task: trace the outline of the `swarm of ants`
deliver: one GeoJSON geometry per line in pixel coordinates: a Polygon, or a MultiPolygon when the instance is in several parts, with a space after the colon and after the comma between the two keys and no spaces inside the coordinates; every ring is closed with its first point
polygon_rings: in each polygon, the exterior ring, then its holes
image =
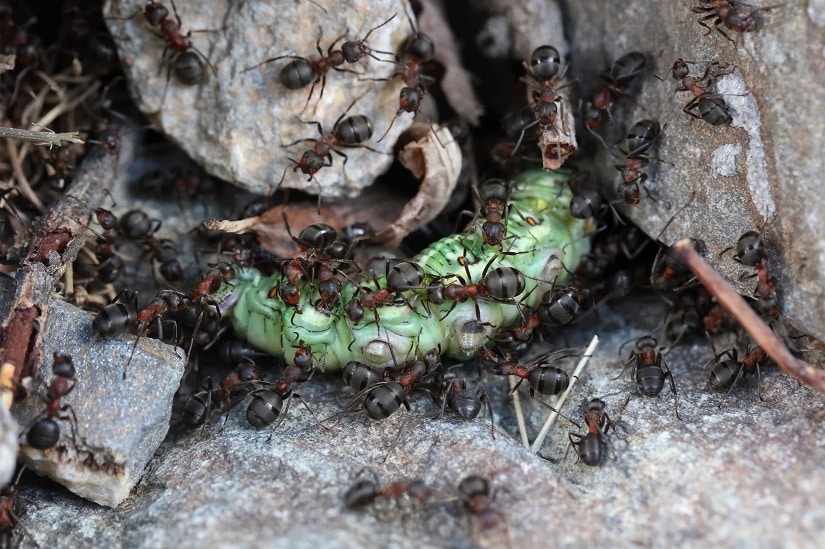
{"type": "MultiPolygon", "coordinates": [[[[97,313],[92,326],[97,337],[155,337],[185,348],[188,364],[173,419],[178,430],[221,429],[212,420],[245,403],[247,423],[272,441],[296,398],[314,416],[311,403],[297,392],[324,364],[318,350],[301,340],[280,357],[270,357],[232,335],[216,296],[240,266],[282,273],[286,280],[269,295],[295,308],[301,299],[299,282],[307,282],[318,295],[313,307],[327,314],[345,313],[354,323],[374,318],[380,329],[380,311],[412,289],[423,291],[430,303],[491,299],[518,301],[525,279],[516,269],[493,269],[478,281],[443,278],[422,287],[424,272],[412,261],[384,262],[385,288],[362,288],[348,303],[342,302],[343,286],[369,277],[356,256],[375,232],[367,219],[343,228],[317,223],[296,230],[292,257],[278,257],[262,247],[255,236],[198,231],[183,238],[165,233],[162,221],[139,207],[94,205],[88,237],[73,266],[74,288],[62,288],[76,303],[97,313]]],[[[655,148],[667,131],[652,114],[628,126],[623,142],[610,146],[600,133],[653,77],[650,54],[631,50],[618,55],[601,73],[597,92],[581,101],[580,132],[616,159],[617,183],[608,185],[586,171],[571,172],[566,182],[574,195],[569,207],[572,217],[595,220],[591,251],[578,266],[571,266],[568,280],[543,294],[539,308],[523,307],[521,323],[498,331],[472,362],[492,376],[512,376],[529,388],[529,396],[553,411],[541,398],[563,394],[572,378],[552,354],[528,358],[531,344],[553,330],[580,322],[608,301],[625,297],[635,288],[652,289],[673,305],[658,333],[641,336],[623,362],[637,394],[656,399],[667,386],[679,420],[678,379],[667,363],[667,355],[678,343],[702,337],[711,342],[715,357],[708,365],[708,390],[719,392],[745,390],[746,379],[772,363],[765,350],[746,337],[675,252],[628,224],[616,209],[659,199],[648,183],[654,178],[655,148]],[[721,333],[734,333],[734,345],[718,353],[714,343],[721,333]]],[[[20,128],[40,120],[46,104],[55,103],[61,114],[49,124],[55,130],[80,131],[86,144],[47,150],[10,146],[8,158],[17,183],[2,190],[3,208],[0,242],[6,272],[25,258],[32,225],[61,197],[89,148],[100,147],[116,156],[118,143],[110,137],[110,124],[135,116],[123,88],[111,37],[107,34],[97,1],[63,2],[59,20],[28,12],[24,6],[0,2],[0,41],[4,53],[16,55],[16,69],[1,74],[6,118],[20,128]],[[72,63],[82,63],[85,77],[72,76],[72,63]],[[52,85],[61,86],[61,98],[52,97],[52,85]]],[[[510,205],[510,181],[537,159],[528,157],[541,132],[555,131],[556,118],[571,107],[559,93],[566,69],[556,47],[539,44],[525,63],[526,104],[517,105],[494,134],[507,136],[475,159],[491,177],[465,182],[475,201],[469,212],[484,244],[507,253],[507,219],[521,214],[510,205]]],[[[490,393],[482,380],[456,374],[438,348],[422,349],[420,359],[398,361],[397,368],[378,371],[355,360],[343,367],[344,382],[354,395],[347,409],[379,422],[411,406],[414,392],[427,394],[443,422],[446,415],[469,422],[486,413],[495,432],[490,393]]],[[[418,114],[425,95],[439,93],[438,71],[431,68],[435,43],[410,20],[410,37],[397,53],[372,50],[367,41],[398,13],[360,35],[343,37],[304,55],[281,55],[244,67],[246,73],[276,62],[282,93],[299,93],[309,86],[305,109],[323,96],[330,71],[352,72],[347,66],[367,57],[396,64],[403,85],[392,122],[374,142],[381,142],[401,113],[418,114]]],[[[16,400],[28,390],[42,400],[42,413],[25,430],[23,444],[45,452],[71,437],[74,444],[85,444],[70,402],[77,365],[68,353],[53,353],[50,375],[42,372],[27,389],[13,386],[16,400]]],[[[208,85],[216,70],[207,54],[195,47],[173,2],[147,2],[140,15],[158,40],[158,62],[169,86],[208,85]]],[[[290,169],[312,178],[320,170],[346,169],[348,147],[374,150],[372,120],[362,114],[349,115],[358,98],[329,127],[312,120],[319,134],[286,145],[307,144],[303,152],[282,170],[281,182],[290,169]]],[[[734,69],[715,60],[694,71],[692,62],[678,58],[670,69],[677,91],[693,95],[681,109],[698,122],[722,126],[732,123],[732,113],[714,83],[734,69]]],[[[754,285],[751,306],[770,322],[780,315],[773,263],[761,231],[747,231],[733,244],[727,258],[753,270],[754,285]]],[[[571,418],[570,450],[583,466],[599,466],[610,453],[610,432],[619,422],[609,417],[605,401],[593,395],[583,410],[583,427],[571,418]]],[[[132,182],[138,193],[172,195],[179,204],[220,196],[222,184],[196,169],[148,171],[132,182]]],[[[702,26],[731,40],[730,34],[757,31],[759,11],[731,1],[699,1],[692,9],[702,26]]],[[[344,495],[346,508],[357,509],[402,496],[423,503],[433,494],[422,481],[358,481],[344,495]]],[[[495,508],[489,480],[473,474],[460,482],[456,494],[462,508],[483,530],[507,523],[495,508]]],[[[423,247],[416,239],[442,237],[462,223],[461,212],[453,210],[401,245],[409,255],[423,247]]],[[[20,477],[0,494],[0,528],[8,534],[19,521],[14,511],[20,477]]],[[[251,217],[275,202],[261,198],[236,210],[237,217],[251,217]]],[[[555,152],[560,160],[575,153],[559,144],[555,152]]],[[[696,239],[692,247],[703,254],[703,242],[696,239]]],[[[134,375],[125,362],[122,377],[134,375]]],[[[327,421],[316,418],[321,429],[329,429],[327,421]]],[[[45,263],[49,254],[34,255],[45,263]]]]}

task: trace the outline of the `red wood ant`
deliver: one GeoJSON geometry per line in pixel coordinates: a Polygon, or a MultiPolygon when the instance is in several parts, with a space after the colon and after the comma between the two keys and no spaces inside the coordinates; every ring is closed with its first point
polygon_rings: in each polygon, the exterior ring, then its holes
{"type": "Polygon", "coordinates": [[[706,69],[702,77],[698,79],[689,75],[688,62],[678,58],[674,63],[671,70],[673,79],[680,83],[675,91],[690,91],[695,97],[685,105],[682,110],[695,118],[702,119],[713,125],[731,124],[732,118],[728,107],[720,94],[708,90],[717,76],[727,74],[731,71],[725,72],[720,66],[718,62],[711,63],[706,69]],[[693,108],[697,110],[698,114],[693,112],[693,108]],[[703,87],[702,82],[706,82],[703,87]]]}
{"type": "Polygon", "coordinates": [[[216,73],[214,68],[203,53],[193,46],[190,39],[191,31],[184,36],[181,31],[181,21],[175,5],[174,0],[170,0],[175,16],[174,20],[170,19],[168,9],[159,2],[148,2],[144,8],[143,14],[146,21],[153,27],[158,27],[158,36],[166,42],[162,57],[162,63],[167,63],[167,87],[170,74],[173,70],[179,80],[186,85],[195,85],[203,82],[206,75],[202,60],[216,73]]]}
{"type": "Polygon", "coordinates": [[[20,487],[20,478],[27,467],[23,466],[18,473],[13,483],[10,484],[0,490],[0,538],[3,542],[1,545],[11,547],[16,545],[12,543],[15,527],[20,526],[27,535],[31,536],[30,532],[23,526],[17,514],[17,508],[18,494],[20,487]]]}
{"type": "MultiPolygon", "coordinates": [[[[763,349],[757,346],[749,350],[746,356],[740,361],[735,348],[728,349],[713,359],[714,364],[711,369],[708,381],[708,385],[711,390],[719,392],[727,390],[726,396],[732,390],[740,378],[756,372],[760,381],[759,398],[763,399],[761,392],[761,375],[760,368],[768,364],[770,359],[763,349]],[[718,360],[725,356],[730,358],[727,360],[718,360]]],[[[720,401],[719,407],[722,407],[723,401],[720,401]]]]}
{"type": "MultiPolygon", "coordinates": [[[[435,51],[434,41],[426,35],[416,31],[412,20],[408,18],[410,25],[416,33],[402,45],[401,54],[396,56],[396,62],[405,68],[402,74],[405,86],[399,91],[399,107],[387,129],[376,142],[380,142],[387,136],[398,117],[404,113],[411,113],[415,115],[420,112],[420,107],[426,93],[425,84],[435,80],[423,73],[423,65],[433,59],[435,51]]],[[[442,147],[444,146],[434,129],[432,123],[428,121],[431,129],[442,147]]]]}
{"type": "Polygon", "coordinates": [[[611,420],[606,412],[606,404],[602,399],[595,398],[588,402],[583,415],[588,431],[585,435],[571,432],[568,434],[571,445],[576,449],[579,460],[587,466],[597,466],[601,464],[603,454],[602,445],[606,443],[606,435],[610,428],[615,429],[615,423],[611,420]]]}
{"type": "Polygon", "coordinates": [[[630,205],[637,205],[640,201],[642,188],[645,192],[646,196],[655,202],[656,201],[645,184],[648,178],[647,174],[641,171],[649,164],[650,158],[646,153],[661,136],[661,127],[658,121],[646,119],[635,123],[628,132],[625,139],[627,150],[626,154],[627,162],[622,165],[616,165],[615,168],[620,172],[621,178],[616,189],[619,196],[624,203],[630,205]]]}
{"type": "Polygon", "coordinates": [[[311,88],[302,112],[307,109],[316,85],[322,83],[318,101],[322,99],[325,88],[327,73],[331,70],[342,72],[354,72],[340,67],[345,63],[355,63],[367,56],[380,61],[386,61],[374,56],[373,52],[391,54],[387,52],[373,50],[366,45],[366,41],[372,32],[392,21],[396,13],[387,20],[369,30],[363,39],[344,42],[340,49],[334,49],[336,44],[343,39],[344,35],[338,37],[329,45],[326,56],[320,46],[322,31],[320,27],[316,47],[319,57],[311,60],[295,55],[281,55],[266,60],[242,71],[244,73],[274,61],[285,59],[293,59],[279,71],[279,80],[284,87],[291,90],[302,89],[311,84],[311,88]]]}
{"type": "Polygon", "coordinates": [[[438,389],[440,393],[440,412],[434,419],[442,418],[448,408],[459,418],[463,420],[470,420],[476,418],[485,405],[491,422],[491,436],[495,440],[495,431],[494,420],[490,400],[483,386],[479,385],[474,391],[469,390],[465,379],[459,379],[453,374],[449,373],[442,376],[437,381],[438,389]]]}
{"type": "MultiPolygon", "coordinates": [[[[335,122],[331,133],[325,135],[321,123],[317,121],[308,121],[307,124],[315,124],[321,137],[317,139],[309,138],[300,139],[284,146],[290,147],[299,143],[313,142],[313,148],[304,152],[299,160],[287,159],[294,164],[292,172],[300,171],[308,176],[308,181],[313,180],[313,175],[323,168],[332,166],[332,151],[343,158],[343,172],[346,179],[346,164],[348,157],[339,148],[364,148],[374,152],[381,152],[362,143],[371,137],[373,132],[372,124],[368,117],[361,115],[344,118],[354,105],[362,97],[357,97],[346,109],[335,122]]],[[[286,168],[278,185],[280,186],[286,174],[286,168]]]]}
{"type": "Polygon", "coordinates": [[[40,419],[36,420],[28,430],[26,441],[29,446],[39,450],[45,450],[53,447],[58,443],[60,435],[60,429],[56,419],[69,421],[72,428],[72,438],[75,439],[75,428],[77,421],[74,411],[69,404],[62,404],[62,399],[68,395],[74,388],[75,369],[71,356],[54,352],[53,357],[53,378],[48,386],[44,400],[46,408],[40,419]],[[71,416],[65,413],[70,412],[71,416]]]}
{"type": "Polygon", "coordinates": [[[749,5],[742,2],[730,0],[699,0],[699,4],[692,7],[691,11],[698,14],[706,14],[698,19],[698,23],[707,29],[706,35],[711,33],[715,29],[728,40],[735,44],[734,40],[721,28],[722,23],[727,29],[742,33],[757,31],[761,28],[761,22],[756,16],[757,12],[769,10],[779,6],[759,8],[749,12],[741,8],[749,5]],[[710,20],[714,20],[712,26],[705,22],[710,20]]]}
{"type": "Polygon", "coordinates": [[[470,475],[461,480],[458,486],[458,493],[465,512],[473,516],[478,520],[481,530],[487,530],[497,527],[500,521],[504,524],[504,534],[508,537],[506,521],[501,513],[492,507],[494,496],[491,490],[489,481],[484,477],[477,475],[470,475]]]}
{"type": "Polygon", "coordinates": [[[654,397],[659,395],[664,387],[665,379],[669,381],[671,391],[674,395],[675,411],[677,418],[681,420],[678,408],[678,397],[673,375],[663,358],[663,354],[656,348],[657,340],[650,336],[643,336],[636,341],[636,349],[631,352],[625,367],[633,362],[633,377],[639,392],[648,397],[654,397]]]}
{"type": "Polygon", "coordinates": [[[353,484],[346,492],[344,496],[344,503],[347,508],[352,509],[362,508],[372,504],[378,499],[397,499],[406,496],[423,504],[433,495],[431,490],[422,480],[409,480],[398,481],[380,486],[376,480],[363,479],[353,484]]]}
{"type": "Polygon", "coordinates": [[[766,262],[765,253],[760,233],[753,231],[749,231],[741,235],[737,243],[737,252],[733,259],[744,265],[756,268],[757,285],[755,291],[759,308],[762,313],[769,317],[776,317],[779,313],[779,303],[775,289],[775,279],[770,273],[766,262]]]}
{"type": "MultiPolygon", "coordinates": [[[[524,64],[529,76],[523,79],[532,90],[531,95],[533,102],[532,106],[534,121],[522,128],[520,136],[511,154],[514,155],[520,146],[526,132],[532,127],[537,125],[543,134],[551,129],[554,133],[558,134],[556,127],[557,115],[561,114],[563,119],[563,98],[556,92],[564,86],[557,88],[555,81],[561,67],[561,60],[559,52],[554,46],[544,45],[535,49],[531,54],[529,65],[524,64]]],[[[557,144],[556,151],[559,161],[563,157],[572,154],[572,150],[562,150],[561,144],[557,144]]]]}
{"type": "Polygon", "coordinates": [[[646,69],[647,60],[644,54],[634,51],[623,55],[615,61],[611,67],[600,74],[600,78],[608,83],[605,87],[598,91],[589,102],[585,118],[585,128],[603,143],[602,139],[594,132],[604,120],[612,115],[612,111],[622,97],[629,97],[628,91],[633,81],[642,75],[646,69]]]}

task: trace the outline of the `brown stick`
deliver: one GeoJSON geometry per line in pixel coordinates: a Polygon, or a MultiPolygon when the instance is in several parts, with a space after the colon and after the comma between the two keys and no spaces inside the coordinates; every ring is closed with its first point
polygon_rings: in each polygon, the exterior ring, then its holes
{"type": "Polygon", "coordinates": [[[689,239],[684,239],[673,244],[673,248],[706,288],[717,300],[727,312],[731,314],[774,361],[790,376],[812,387],[825,395],[825,371],[818,368],[794,356],[787,347],[774,333],[771,329],[733,288],[696,252],[689,239]]]}

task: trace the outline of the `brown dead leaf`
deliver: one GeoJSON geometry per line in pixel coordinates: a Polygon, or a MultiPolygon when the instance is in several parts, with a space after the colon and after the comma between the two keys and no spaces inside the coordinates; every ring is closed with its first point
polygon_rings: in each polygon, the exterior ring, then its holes
{"type": "Polygon", "coordinates": [[[313,223],[326,223],[338,229],[357,222],[369,222],[378,232],[372,240],[390,248],[397,247],[403,238],[432,220],[440,213],[449,200],[455,187],[461,167],[461,151],[447,128],[436,128],[439,138],[427,127],[427,131],[419,140],[411,142],[400,152],[400,161],[422,182],[418,192],[409,202],[393,188],[374,188],[357,198],[321,206],[320,215],[315,201],[274,207],[260,216],[235,221],[225,220],[209,220],[204,224],[207,229],[238,233],[255,232],[265,250],[282,257],[288,257],[294,254],[296,247],[284,223],[284,212],[294,235],[302,228],[313,223]]]}
{"type": "Polygon", "coordinates": [[[447,128],[442,127],[432,131],[428,131],[423,138],[407,144],[399,154],[399,161],[418,178],[423,179],[417,195],[406,204],[402,212],[390,226],[377,235],[375,240],[389,247],[396,247],[406,235],[432,221],[443,209],[449,201],[457,182],[461,170],[462,156],[460,148],[447,128]]]}

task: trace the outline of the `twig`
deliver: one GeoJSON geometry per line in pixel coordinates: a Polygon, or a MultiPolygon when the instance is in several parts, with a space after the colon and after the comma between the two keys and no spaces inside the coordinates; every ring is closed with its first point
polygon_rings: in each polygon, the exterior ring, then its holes
{"type": "Polygon", "coordinates": [[[82,144],[86,142],[80,137],[80,133],[76,131],[72,132],[56,133],[50,130],[44,131],[40,131],[26,130],[8,127],[0,127],[0,137],[30,142],[36,145],[47,145],[51,148],[55,145],[60,146],[71,143],[82,144]]]}
{"type": "Polygon", "coordinates": [[[598,336],[594,335],[572,374],[568,388],[561,396],[555,404],[556,411],[551,412],[541,429],[531,448],[532,453],[538,453],[542,446],[546,437],[557,418],[561,409],[576,383],[581,372],[588,361],[592,357],[593,353],[599,342],[598,336]]]}
{"type": "Polygon", "coordinates": [[[715,297],[722,307],[736,319],[754,340],[788,375],[812,387],[825,395],[825,371],[818,368],[794,356],[787,347],[747,303],[693,248],[689,240],[684,239],[673,244],[673,248],[711,294],[715,297]]]}
{"type": "Polygon", "coordinates": [[[530,449],[528,434],[527,436],[525,421],[518,391],[515,391],[517,380],[517,376],[508,376],[508,379],[511,390],[512,399],[518,427],[522,443],[525,449],[530,449]]]}

